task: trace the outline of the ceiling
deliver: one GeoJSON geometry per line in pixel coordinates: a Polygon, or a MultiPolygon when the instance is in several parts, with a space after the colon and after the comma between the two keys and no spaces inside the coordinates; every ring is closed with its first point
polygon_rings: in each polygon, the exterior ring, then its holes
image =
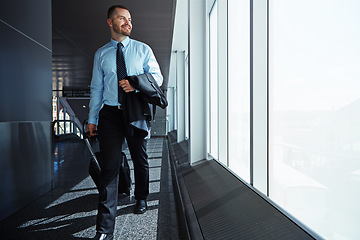
{"type": "Polygon", "coordinates": [[[120,1],[108,0],[52,0],[53,38],[52,44],[53,60],[53,90],[76,89],[88,89],[90,84],[91,78],[93,59],[94,54],[97,49],[110,41],[110,31],[106,21],[108,8],[113,5],[120,4],[129,8],[132,18],[133,27],[131,38],[147,43],[152,49],[159,63],[164,78],[163,89],[167,89],[170,61],[172,39],[176,0],[124,0],[120,1]]]}

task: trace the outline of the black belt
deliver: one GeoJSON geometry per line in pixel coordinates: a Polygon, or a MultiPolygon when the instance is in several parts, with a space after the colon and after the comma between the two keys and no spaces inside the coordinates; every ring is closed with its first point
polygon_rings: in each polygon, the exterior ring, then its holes
{"type": "Polygon", "coordinates": [[[104,104],[103,108],[104,106],[104,108],[113,109],[123,110],[125,108],[121,105],[116,106],[112,106],[104,104]]]}

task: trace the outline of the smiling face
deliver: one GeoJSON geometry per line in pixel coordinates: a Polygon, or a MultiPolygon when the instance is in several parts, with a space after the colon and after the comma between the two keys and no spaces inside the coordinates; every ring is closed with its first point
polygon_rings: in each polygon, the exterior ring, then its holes
{"type": "Polygon", "coordinates": [[[130,35],[132,29],[131,16],[128,10],[120,8],[116,8],[112,15],[107,21],[108,25],[110,26],[112,37],[116,40],[121,40],[130,35]]]}

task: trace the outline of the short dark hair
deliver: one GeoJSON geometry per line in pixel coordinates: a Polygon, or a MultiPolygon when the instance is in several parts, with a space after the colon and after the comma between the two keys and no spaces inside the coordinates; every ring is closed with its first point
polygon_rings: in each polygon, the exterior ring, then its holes
{"type": "Polygon", "coordinates": [[[122,5],[115,5],[111,6],[108,10],[108,19],[111,18],[116,8],[119,8],[124,9],[129,11],[130,10],[126,7],[122,5]]]}

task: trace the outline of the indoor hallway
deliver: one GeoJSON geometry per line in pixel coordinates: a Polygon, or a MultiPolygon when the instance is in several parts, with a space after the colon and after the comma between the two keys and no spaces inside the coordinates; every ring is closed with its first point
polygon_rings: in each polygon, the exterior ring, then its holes
{"type": "MultiPolygon", "coordinates": [[[[91,239],[95,234],[95,225],[97,209],[97,200],[98,196],[96,188],[87,171],[90,158],[90,154],[85,145],[83,140],[67,140],[54,144],[53,189],[24,208],[0,222],[1,239],[31,240],[52,239],[91,239]]],[[[119,195],[118,211],[114,235],[116,239],[178,239],[176,213],[168,154],[164,146],[166,139],[162,138],[151,138],[147,144],[150,168],[150,194],[148,198],[148,211],[141,215],[132,214],[135,201],[133,197],[134,181],[132,185],[131,196],[119,195]]],[[[128,158],[133,181],[133,165],[127,148],[125,152],[128,158]]],[[[93,147],[97,148],[96,142],[93,147]]]]}

